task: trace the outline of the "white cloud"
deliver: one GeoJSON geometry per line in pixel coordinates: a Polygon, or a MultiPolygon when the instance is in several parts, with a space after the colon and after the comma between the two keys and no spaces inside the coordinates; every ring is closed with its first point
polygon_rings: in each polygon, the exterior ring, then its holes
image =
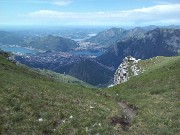
{"type": "Polygon", "coordinates": [[[69,0],[35,0],[37,1],[32,0],[34,1],[30,1],[34,3],[45,4],[50,4],[60,6],[67,6],[74,2],[75,1],[69,0]]]}
{"type": "Polygon", "coordinates": [[[67,0],[56,0],[52,2],[52,4],[60,6],[67,6],[72,3],[73,3],[73,1],[67,0]]]}
{"type": "Polygon", "coordinates": [[[146,2],[144,1],[154,3],[158,5],[171,4],[175,4],[180,3],[180,1],[178,0],[137,0],[135,1],[142,2],[146,2]]]}
{"type": "Polygon", "coordinates": [[[57,23],[62,22],[72,23],[77,24],[83,24],[87,25],[91,24],[95,24],[99,25],[104,24],[109,24],[116,25],[121,23],[126,24],[142,24],[155,23],[153,24],[162,23],[160,24],[165,23],[163,24],[170,23],[180,23],[180,4],[169,4],[167,5],[158,5],[150,7],[146,7],[138,9],[122,11],[118,11],[102,12],[103,11],[97,12],[63,12],[48,10],[41,10],[30,13],[27,15],[31,18],[33,18],[37,21],[43,20],[44,21],[48,23],[49,22],[57,23]]]}

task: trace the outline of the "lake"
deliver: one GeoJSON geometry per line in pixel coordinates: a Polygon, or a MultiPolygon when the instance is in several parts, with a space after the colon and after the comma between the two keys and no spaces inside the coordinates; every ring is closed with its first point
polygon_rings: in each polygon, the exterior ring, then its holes
{"type": "Polygon", "coordinates": [[[35,53],[38,51],[33,50],[23,47],[22,47],[15,45],[0,45],[0,47],[3,51],[10,52],[17,54],[26,54],[31,53],[35,53]]]}
{"type": "MultiPolygon", "coordinates": [[[[31,49],[30,49],[23,47],[22,47],[15,45],[1,45],[0,43],[0,49],[4,50],[2,51],[11,52],[17,54],[23,55],[25,54],[29,54],[36,53],[39,51],[31,49]]],[[[82,55],[88,55],[95,56],[99,56],[103,54],[103,52],[99,51],[93,51],[95,52],[91,51],[76,51],[71,53],[75,55],[75,56],[82,55]]]]}

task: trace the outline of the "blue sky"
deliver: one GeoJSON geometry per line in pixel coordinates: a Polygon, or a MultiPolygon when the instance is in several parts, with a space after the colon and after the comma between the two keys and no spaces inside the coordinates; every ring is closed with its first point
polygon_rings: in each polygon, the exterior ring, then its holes
{"type": "Polygon", "coordinates": [[[57,25],[62,26],[134,26],[157,25],[169,25],[173,24],[178,25],[180,24],[180,0],[0,0],[0,26],[13,25],[40,25],[44,26],[48,25],[57,26],[57,25]]]}

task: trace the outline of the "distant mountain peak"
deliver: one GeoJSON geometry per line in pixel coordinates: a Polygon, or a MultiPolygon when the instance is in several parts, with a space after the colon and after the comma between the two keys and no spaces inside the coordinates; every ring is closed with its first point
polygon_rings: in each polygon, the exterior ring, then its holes
{"type": "Polygon", "coordinates": [[[130,37],[136,37],[140,38],[144,36],[143,35],[147,32],[146,31],[139,27],[129,30],[125,30],[127,29],[113,27],[113,28],[103,31],[99,33],[95,36],[90,38],[91,39],[86,40],[86,41],[97,44],[108,47],[116,44],[117,40],[118,42],[126,39],[130,37]]]}
{"type": "Polygon", "coordinates": [[[138,34],[138,32],[135,32],[131,30],[128,34],[129,34],[126,39],[120,40],[113,46],[109,48],[107,52],[98,58],[100,62],[104,64],[105,65],[111,66],[118,67],[119,63],[122,62],[123,58],[127,56],[131,56],[142,59],[145,59],[157,56],[169,56],[180,55],[180,29],[173,29],[161,28],[157,28],[153,30],[151,30],[143,34],[143,32],[138,34]]]}

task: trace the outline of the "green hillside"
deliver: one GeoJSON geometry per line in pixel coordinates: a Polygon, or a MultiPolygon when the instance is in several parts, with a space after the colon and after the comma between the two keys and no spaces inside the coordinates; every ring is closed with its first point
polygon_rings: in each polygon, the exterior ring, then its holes
{"type": "Polygon", "coordinates": [[[86,135],[90,134],[94,135],[98,134],[103,135],[117,135],[121,134],[130,135],[146,134],[149,135],[153,134],[164,135],[177,135],[180,131],[179,123],[180,115],[179,109],[180,105],[180,57],[161,57],[153,58],[148,60],[140,61],[139,65],[144,72],[141,75],[133,77],[127,82],[108,89],[97,89],[85,87],[81,85],[74,85],[70,83],[63,83],[45,74],[41,74],[36,71],[20,66],[17,67],[15,64],[11,63],[4,58],[0,56],[0,127],[0,134],[33,134],[37,135],[46,134],[81,135],[86,135]],[[130,114],[134,114],[133,118],[128,118],[127,112],[123,110],[132,111],[130,114]],[[123,108],[124,106],[128,108],[123,108]]]}
{"type": "Polygon", "coordinates": [[[135,106],[137,113],[132,125],[129,129],[128,134],[143,134],[174,135],[180,133],[180,120],[179,122],[180,116],[180,78],[180,57],[157,57],[147,60],[140,61],[139,65],[144,71],[144,73],[138,76],[132,78],[127,82],[116,86],[107,90],[106,91],[119,101],[125,100],[129,106],[135,106]]]}
{"type": "Polygon", "coordinates": [[[78,134],[76,135],[85,134],[95,134],[99,133],[108,134],[112,132],[116,133],[116,131],[111,124],[110,121],[111,116],[115,115],[120,114],[120,110],[115,102],[107,99],[107,98],[93,91],[96,89],[88,89],[84,87],[76,85],[67,84],[58,82],[48,78],[33,71],[27,69],[23,67],[17,67],[2,57],[0,57],[0,113],[0,134],[53,134],[78,134]]]}
{"type": "Polygon", "coordinates": [[[40,37],[30,38],[22,45],[25,46],[30,46],[37,49],[48,50],[62,51],[63,52],[69,51],[75,48],[76,46],[77,48],[77,43],[74,41],[70,39],[61,37],[59,36],[47,35],[49,36],[40,37]]]}
{"type": "Polygon", "coordinates": [[[64,74],[57,73],[53,71],[44,69],[43,70],[39,69],[35,69],[36,71],[42,75],[46,75],[45,76],[54,80],[60,82],[71,84],[84,86],[88,87],[92,87],[90,88],[95,87],[91,85],[82,81],[83,80],[80,80],[72,76],[64,74]]]}

